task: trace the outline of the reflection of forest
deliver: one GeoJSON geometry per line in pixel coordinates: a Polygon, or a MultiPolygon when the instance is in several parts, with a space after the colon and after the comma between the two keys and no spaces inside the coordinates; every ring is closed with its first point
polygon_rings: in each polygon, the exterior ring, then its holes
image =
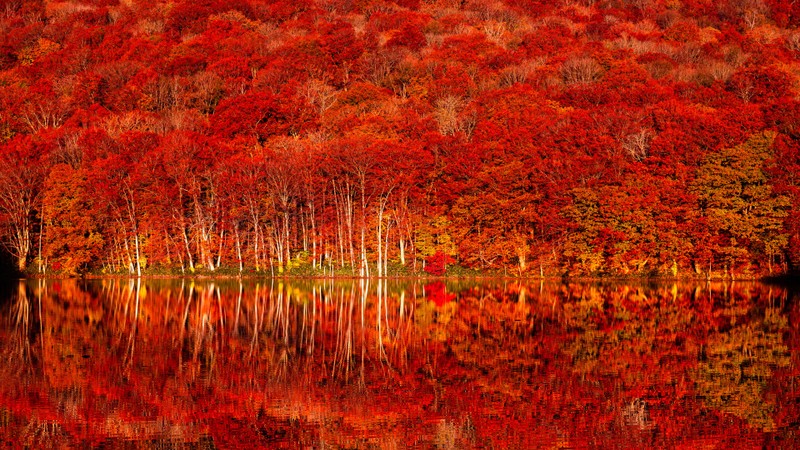
{"type": "Polygon", "coordinates": [[[353,447],[542,447],[718,445],[796,445],[800,402],[797,392],[800,306],[788,290],[757,284],[690,286],[634,286],[618,284],[509,284],[501,281],[472,285],[364,280],[352,282],[135,280],[20,282],[2,308],[0,334],[0,437],[5,441],[35,447],[95,445],[108,440],[138,440],[167,446],[184,442],[200,446],[267,445],[353,447]]]}

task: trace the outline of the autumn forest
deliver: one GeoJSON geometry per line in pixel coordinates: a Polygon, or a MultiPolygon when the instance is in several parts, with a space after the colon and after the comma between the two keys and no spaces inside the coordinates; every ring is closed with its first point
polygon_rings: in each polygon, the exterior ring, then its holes
{"type": "Polygon", "coordinates": [[[80,1],[0,0],[0,229],[6,256],[22,274],[164,274],[221,273],[378,276],[416,274],[500,273],[519,276],[653,276],[733,279],[790,273],[800,267],[800,3],[776,0],[394,0],[173,0],[86,0],[80,1]]]}

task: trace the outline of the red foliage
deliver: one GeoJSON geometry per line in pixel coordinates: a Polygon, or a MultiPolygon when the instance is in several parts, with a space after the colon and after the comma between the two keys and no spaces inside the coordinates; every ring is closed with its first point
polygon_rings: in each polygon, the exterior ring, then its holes
{"type": "MultiPolygon", "coordinates": [[[[385,259],[420,271],[419,228],[434,222],[461,264],[498,270],[513,265],[521,275],[537,262],[542,273],[562,274],[580,261],[615,259],[648,265],[648,273],[670,273],[672,260],[687,274],[703,259],[704,231],[686,223],[713,223],[689,189],[705,161],[766,131],[777,132],[770,159],[788,161],[762,168],[764,186],[786,198],[776,199],[785,228],[760,248],[752,238],[715,237],[748,276],[762,274],[763,268],[794,265],[798,207],[793,155],[798,135],[797,77],[791,69],[800,46],[796,29],[800,9],[785,2],[684,1],[679,7],[662,2],[552,2],[520,0],[450,4],[412,0],[354,2],[323,0],[285,2],[200,0],[148,4],[99,0],[82,2],[6,1],[0,4],[0,145],[28,138],[48,146],[45,173],[55,164],[67,164],[73,172],[63,182],[81,181],[90,167],[103,180],[103,170],[141,176],[142,221],[135,236],[150,244],[141,260],[156,259],[175,268],[197,259],[262,267],[288,264],[298,254],[317,271],[323,259],[346,272],[385,259]],[[610,193],[601,211],[575,218],[572,203],[584,189],[610,193]],[[193,174],[197,196],[188,201],[177,184],[180,173],[157,162],[171,162],[193,174]],[[649,207],[629,183],[635,179],[661,194],[646,201],[676,201],[672,207],[649,207]],[[575,258],[562,256],[571,241],[586,243],[575,258]],[[263,166],[287,157],[304,163],[271,166],[273,181],[263,166]],[[643,214],[615,226],[629,207],[643,214]],[[275,179],[296,181],[288,195],[275,179]],[[260,184],[250,190],[237,177],[260,184]],[[171,204],[152,192],[178,198],[171,204]],[[670,244],[650,245],[656,235],[670,244]],[[597,220],[592,229],[578,222],[597,220]],[[233,168],[221,163],[230,154],[233,168]]],[[[97,233],[105,262],[130,259],[107,211],[84,234],[97,233]]],[[[32,214],[25,239],[47,238],[40,215],[32,214]]]]}
{"type": "Polygon", "coordinates": [[[421,30],[421,26],[411,23],[405,23],[397,32],[393,34],[391,38],[387,41],[386,46],[404,46],[416,51],[426,46],[427,42],[425,37],[421,30]]]}
{"type": "Polygon", "coordinates": [[[444,275],[446,271],[447,265],[455,262],[455,260],[450,256],[441,251],[437,251],[435,254],[427,258],[426,262],[425,271],[430,274],[436,276],[440,276],[444,275]]]}
{"type": "Polygon", "coordinates": [[[284,136],[307,131],[314,127],[315,117],[310,108],[300,99],[290,94],[286,95],[273,95],[267,92],[253,92],[224,100],[219,104],[212,118],[211,125],[214,131],[222,136],[230,137],[241,134],[248,135],[254,135],[263,141],[272,136],[284,136]]]}

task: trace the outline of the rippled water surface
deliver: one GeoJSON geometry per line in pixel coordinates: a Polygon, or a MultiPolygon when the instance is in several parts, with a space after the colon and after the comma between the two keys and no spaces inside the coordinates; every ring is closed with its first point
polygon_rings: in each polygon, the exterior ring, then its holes
{"type": "Polygon", "coordinates": [[[7,286],[0,296],[0,443],[12,447],[47,448],[560,448],[611,447],[800,448],[800,307],[793,291],[763,284],[658,285],[527,283],[508,282],[462,283],[399,281],[262,281],[111,280],[29,280],[7,286]]]}

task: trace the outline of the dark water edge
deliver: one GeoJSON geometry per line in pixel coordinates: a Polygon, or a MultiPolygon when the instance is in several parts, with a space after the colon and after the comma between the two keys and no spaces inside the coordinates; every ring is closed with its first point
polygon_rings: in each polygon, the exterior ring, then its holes
{"type": "Polygon", "coordinates": [[[800,311],[796,290],[763,283],[627,283],[616,280],[588,283],[550,281],[417,279],[394,280],[226,279],[38,279],[12,283],[0,311],[0,442],[14,448],[588,448],[668,448],[677,446],[727,448],[796,448],[800,441],[800,311]]]}
{"type": "Polygon", "coordinates": [[[23,277],[23,274],[20,273],[9,254],[5,251],[0,251],[0,286],[18,278],[23,277]]]}

